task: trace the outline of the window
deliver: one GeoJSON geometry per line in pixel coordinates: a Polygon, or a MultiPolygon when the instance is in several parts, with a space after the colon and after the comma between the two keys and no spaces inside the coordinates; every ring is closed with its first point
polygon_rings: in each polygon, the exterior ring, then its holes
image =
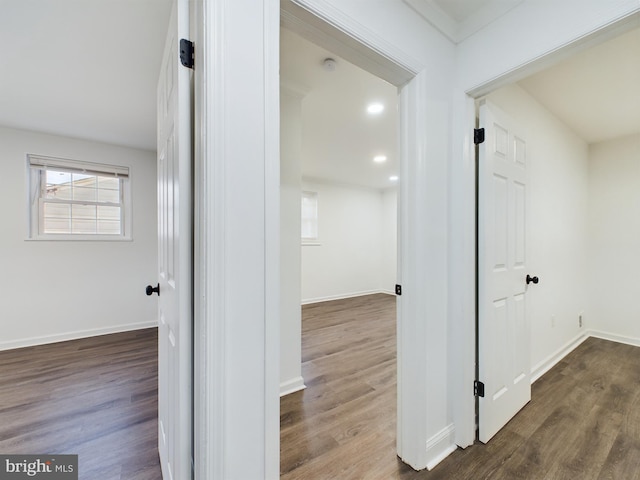
{"type": "Polygon", "coordinates": [[[301,218],[301,235],[303,243],[316,243],[318,240],[318,197],[316,192],[302,191],[301,218]]]}
{"type": "Polygon", "coordinates": [[[100,164],[32,155],[28,155],[30,203],[29,211],[31,216],[29,238],[34,239],[112,240],[130,239],[130,206],[129,167],[100,164]]]}

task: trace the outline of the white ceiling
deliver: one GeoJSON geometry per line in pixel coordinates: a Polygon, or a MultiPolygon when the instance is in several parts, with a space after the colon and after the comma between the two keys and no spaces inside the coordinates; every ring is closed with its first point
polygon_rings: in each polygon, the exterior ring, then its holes
{"type": "Polygon", "coordinates": [[[452,41],[458,43],[502,16],[525,0],[402,0],[427,21],[452,41]]]}
{"type": "Polygon", "coordinates": [[[640,132],[640,29],[635,29],[611,40],[573,56],[567,60],[519,82],[522,87],[580,136],[589,144],[640,132]]]}
{"type": "Polygon", "coordinates": [[[287,29],[281,29],[281,84],[306,93],[302,101],[302,176],[377,188],[387,188],[396,184],[388,179],[397,172],[397,88],[298,36],[287,29]],[[367,104],[375,101],[384,104],[385,110],[379,115],[369,115],[366,111],[367,104]],[[328,57],[336,60],[335,71],[326,71],[323,67],[323,61],[328,57]],[[386,155],[387,161],[381,164],[373,163],[373,156],[386,155]]]}
{"type": "Polygon", "coordinates": [[[93,140],[151,150],[156,149],[155,91],[171,4],[170,0],[0,0],[0,125],[93,140]]]}

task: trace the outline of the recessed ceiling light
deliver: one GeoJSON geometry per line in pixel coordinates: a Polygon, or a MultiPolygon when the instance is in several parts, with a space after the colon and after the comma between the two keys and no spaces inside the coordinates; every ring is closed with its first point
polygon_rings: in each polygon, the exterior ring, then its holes
{"type": "Polygon", "coordinates": [[[373,161],[376,163],[382,163],[386,161],[387,159],[388,158],[384,155],[378,155],[373,158],[373,161]]]}
{"type": "Polygon", "coordinates": [[[384,109],[384,105],[380,103],[371,103],[373,104],[369,104],[367,108],[367,112],[370,114],[377,114],[381,113],[384,109]]]}
{"type": "Polygon", "coordinates": [[[390,176],[389,179],[391,181],[396,181],[398,180],[398,176],[396,175],[392,175],[394,176],[390,176]]]}

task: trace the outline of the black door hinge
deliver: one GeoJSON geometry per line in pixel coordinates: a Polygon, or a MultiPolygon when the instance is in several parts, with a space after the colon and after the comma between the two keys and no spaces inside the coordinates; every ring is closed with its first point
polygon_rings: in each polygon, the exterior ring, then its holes
{"type": "Polygon", "coordinates": [[[475,382],[474,380],[474,396],[479,397],[484,397],[485,395],[485,387],[484,383],[481,382],[476,380],[475,382]]]}
{"type": "Polygon", "coordinates": [[[185,39],[180,39],[180,58],[182,65],[193,70],[194,66],[194,46],[193,42],[185,39]]]}
{"type": "Polygon", "coordinates": [[[478,129],[474,129],[474,144],[478,145],[484,142],[485,140],[485,130],[484,128],[480,128],[478,129]]]}
{"type": "Polygon", "coordinates": [[[401,285],[397,284],[395,286],[395,294],[398,295],[402,295],[402,289],[401,285]]]}

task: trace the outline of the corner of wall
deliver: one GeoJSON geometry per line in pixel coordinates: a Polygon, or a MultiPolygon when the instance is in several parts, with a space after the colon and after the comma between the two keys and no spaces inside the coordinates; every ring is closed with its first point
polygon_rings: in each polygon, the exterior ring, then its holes
{"type": "Polygon", "coordinates": [[[154,328],[158,326],[157,318],[150,321],[121,325],[117,325],[101,328],[82,330],[50,335],[25,338],[4,342],[0,342],[0,351],[42,345],[91,337],[99,336],[149,328],[154,328]]]}
{"type": "Polygon", "coordinates": [[[534,366],[531,371],[531,382],[532,384],[540,378],[582,343],[590,336],[587,332],[581,333],[566,343],[560,348],[534,366]]]}

